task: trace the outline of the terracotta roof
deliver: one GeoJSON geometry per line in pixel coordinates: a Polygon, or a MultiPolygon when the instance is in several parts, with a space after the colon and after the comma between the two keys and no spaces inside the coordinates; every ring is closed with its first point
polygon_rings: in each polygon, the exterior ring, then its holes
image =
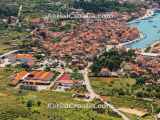
{"type": "Polygon", "coordinates": [[[33,60],[29,60],[27,63],[28,66],[33,66],[35,62],[33,60]]]}
{"type": "Polygon", "coordinates": [[[32,73],[26,78],[32,80],[36,80],[49,81],[54,75],[55,74],[51,72],[41,71],[32,71],[34,72],[30,72],[32,73]]]}
{"type": "Polygon", "coordinates": [[[15,77],[15,80],[19,80],[23,78],[24,76],[28,74],[28,72],[26,71],[22,71],[18,73],[17,73],[15,77]]]}
{"type": "Polygon", "coordinates": [[[15,75],[15,77],[13,81],[12,79],[11,85],[17,85],[17,84],[22,78],[23,80],[23,76],[24,77],[29,73],[26,71],[22,71],[18,73],[15,75]]]}
{"type": "Polygon", "coordinates": [[[50,32],[50,37],[58,37],[63,33],[60,32],[50,32]]]}
{"type": "Polygon", "coordinates": [[[33,55],[31,54],[16,54],[16,58],[19,59],[32,59],[33,57],[33,55]]]}
{"type": "Polygon", "coordinates": [[[60,81],[69,80],[71,79],[70,75],[66,73],[64,73],[59,79],[60,81]]]}
{"type": "Polygon", "coordinates": [[[69,74],[67,73],[65,73],[58,79],[58,83],[67,84],[73,84],[74,82],[75,81],[71,80],[71,78],[69,74]]]}
{"type": "Polygon", "coordinates": [[[73,84],[75,82],[72,80],[62,80],[64,81],[61,80],[59,81],[58,82],[58,83],[67,84],[73,84]]]}

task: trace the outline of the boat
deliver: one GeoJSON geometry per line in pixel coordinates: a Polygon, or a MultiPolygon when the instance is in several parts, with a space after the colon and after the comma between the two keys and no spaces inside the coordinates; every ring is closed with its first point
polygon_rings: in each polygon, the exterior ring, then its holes
{"type": "Polygon", "coordinates": [[[157,26],[155,25],[152,26],[155,28],[157,28],[157,26]]]}
{"type": "Polygon", "coordinates": [[[135,23],[140,23],[140,21],[136,21],[135,23]]]}
{"type": "Polygon", "coordinates": [[[152,20],[148,20],[148,22],[154,22],[152,20]]]}

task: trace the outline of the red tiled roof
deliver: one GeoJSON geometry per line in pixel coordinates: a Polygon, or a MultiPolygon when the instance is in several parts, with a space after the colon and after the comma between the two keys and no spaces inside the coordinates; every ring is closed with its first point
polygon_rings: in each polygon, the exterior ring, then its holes
{"type": "Polygon", "coordinates": [[[69,74],[65,73],[58,79],[61,81],[66,80],[70,80],[71,78],[69,74]]]}
{"type": "Polygon", "coordinates": [[[62,80],[64,81],[61,80],[59,81],[58,82],[58,83],[67,84],[73,84],[75,82],[72,80],[62,80]]]}
{"type": "Polygon", "coordinates": [[[26,71],[22,71],[16,74],[14,79],[11,84],[12,85],[16,85],[24,76],[28,74],[28,72],[26,71]]]}
{"type": "Polygon", "coordinates": [[[50,32],[50,37],[59,37],[61,34],[61,32],[50,32]]]}
{"type": "Polygon", "coordinates": [[[31,73],[28,77],[28,79],[37,80],[47,81],[51,79],[54,75],[55,74],[51,72],[41,71],[35,71],[31,72],[31,73]]]}
{"type": "Polygon", "coordinates": [[[19,80],[23,78],[27,73],[28,75],[28,72],[26,71],[22,71],[18,73],[17,73],[15,77],[15,80],[19,80]]]}
{"type": "Polygon", "coordinates": [[[33,66],[35,62],[32,60],[31,60],[27,62],[28,67],[29,66],[33,66]]]}
{"type": "Polygon", "coordinates": [[[19,59],[32,59],[33,57],[33,55],[31,54],[16,54],[16,58],[19,59]]]}
{"type": "Polygon", "coordinates": [[[75,81],[71,80],[71,78],[69,74],[65,73],[59,78],[58,83],[69,84],[73,84],[74,82],[75,81]]]}

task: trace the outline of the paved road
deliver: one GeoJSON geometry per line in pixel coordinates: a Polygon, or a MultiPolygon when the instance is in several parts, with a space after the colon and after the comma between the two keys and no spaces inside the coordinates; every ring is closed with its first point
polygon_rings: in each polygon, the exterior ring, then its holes
{"type": "Polygon", "coordinates": [[[20,50],[15,50],[8,52],[2,55],[0,55],[0,59],[3,57],[5,57],[11,54],[18,52],[20,50]]]}
{"type": "Polygon", "coordinates": [[[160,56],[160,54],[156,53],[142,53],[144,52],[140,53],[141,55],[146,56],[156,57],[160,56]]]}
{"type": "Polygon", "coordinates": [[[92,100],[95,98],[96,98],[100,99],[103,103],[111,109],[113,110],[111,111],[113,111],[122,117],[123,120],[130,120],[126,115],[121,112],[111,104],[103,100],[100,96],[101,95],[96,94],[92,88],[90,82],[88,75],[88,70],[91,64],[90,62],[88,66],[89,67],[86,67],[84,71],[81,72],[83,73],[86,86],[87,89],[89,93],[92,100]]]}
{"type": "MultiPolygon", "coordinates": [[[[47,90],[49,90],[53,87],[56,82],[64,73],[64,71],[62,69],[61,71],[59,70],[60,73],[52,83],[51,81],[51,83],[47,88],[47,90]]],[[[57,71],[58,71],[58,70],[57,69],[57,71]]]]}

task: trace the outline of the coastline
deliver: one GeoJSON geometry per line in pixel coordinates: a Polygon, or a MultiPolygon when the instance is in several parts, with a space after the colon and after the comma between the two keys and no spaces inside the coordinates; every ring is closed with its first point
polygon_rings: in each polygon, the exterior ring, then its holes
{"type": "Polygon", "coordinates": [[[156,10],[154,9],[149,9],[147,10],[145,15],[141,17],[136,19],[129,22],[127,23],[130,24],[131,24],[140,20],[143,20],[147,18],[152,17],[155,13],[156,10]]]}
{"type": "Polygon", "coordinates": [[[142,17],[138,18],[138,20],[142,20],[152,16],[155,14],[155,10],[153,9],[149,9],[145,12],[147,13],[142,17]]]}
{"type": "MultiPolygon", "coordinates": [[[[157,40],[157,41],[149,46],[150,48],[149,53],[154,53],[152,52],[151,52],[153,47],[157,45],[158,44],[160,44],[160,41],[157,40]]],[[[145,51],[147,49],[146,47],[145,51]]]]}
{"type": "MultiPolygon", "coordinates": [[[[132,21],[128,22],[128,24],[131,24],[140,20],[142,20],[150,17],[154,15],[155,13],[155,9],[149,9],[147,10],[145,15],[139,18],[132,21]]],[[[122,43],[121,43],[117,46],[124,46],[128,48],[130,48],[126,46],[129,45],[130,45],[134,43],[143,39],[143,37],[144,39],[146,35],[143,34],[145,33],[140,32],[140,36],[134,40],[132,40],[128,42],[122,43]]]]}
{"type": "MultiPolygon", "coordinates": [[[[136,42],[139,41],[145,37],[145,35],[141,32],[140,31],[140,36],[137,38],[128,42],[121,43],[117,46],[125,46],[126,48],[126,46],[136,42]]],[[[128,48],[128,47],[127,46],[127,48],[128,48]]]]}
{"type": "Polygon", "coordinates": [[[157,40],[157,41],[150,46],[151,48],[160,43],[160,41],[157,40]]]}

